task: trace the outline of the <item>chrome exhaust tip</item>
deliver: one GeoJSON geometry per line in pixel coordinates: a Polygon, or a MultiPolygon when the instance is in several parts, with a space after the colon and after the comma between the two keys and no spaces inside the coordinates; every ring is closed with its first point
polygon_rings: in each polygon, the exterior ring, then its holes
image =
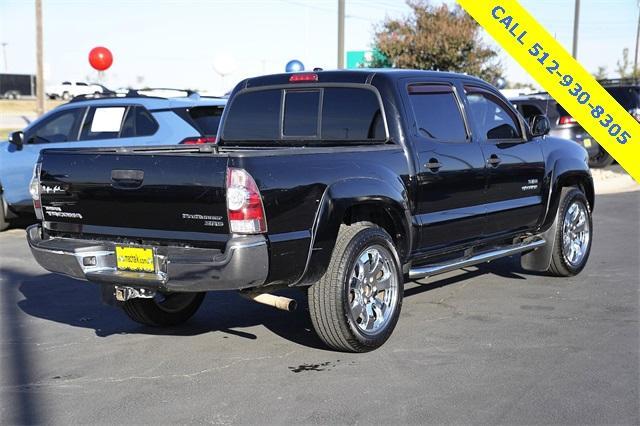
{"type": "Polygon", "coordinates": [[[244,292],[239,293],[244,297],[259,303],[274,307],[275,308],[286,311],[291,312],[295,311],[297,308],[297,302],[293,299],[281,296],[277,296],[272,294],[266,293],[244,292]]]}

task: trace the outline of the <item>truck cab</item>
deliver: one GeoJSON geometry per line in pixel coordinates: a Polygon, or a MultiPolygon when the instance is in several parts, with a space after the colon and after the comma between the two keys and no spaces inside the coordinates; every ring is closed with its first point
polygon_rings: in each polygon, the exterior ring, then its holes
{"type": "Polygon", "coordinates": [[[584,268],[590,252],[594,195],[586,151],[575,143],[549,138],[549,120],[541,115],[532,118],[529,125],[503,96],[487,82],[465,75],[428,71],[363,69],[282,74],[246,79],[236,86],[223,113],[215,144],[195,146],[68,149],[43,151],[32,181],[31,194],[43,223],[28,229],[28,241],[37,260],[45,269],[101,284],[107,301],[122,307],[134,321],[161,327],[186,321],[198,308],[206,291],[233,289],[254,300],[289,310],[296,304],[273,291],[297,286],[307,292],[312,323],[319,336],[332,349],[360,352],[375,349],[388,340],[401,312],[403,283],[507,256],[519,255],[525,268],[560,276],[576,275],[584,268]]]}

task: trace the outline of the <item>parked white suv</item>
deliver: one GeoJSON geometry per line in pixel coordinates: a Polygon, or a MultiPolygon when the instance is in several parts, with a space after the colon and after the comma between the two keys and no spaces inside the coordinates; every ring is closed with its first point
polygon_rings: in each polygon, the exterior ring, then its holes
{"type": "Polygon", "coordinates": [[[92,84],[84,82],[73,82],[65,81],[60,84],[49,86],[45,92],[50,99],[59,99],[68,100],[78,95],[101,94],[105,93],[105,88],[98,84],[92,84]]]}

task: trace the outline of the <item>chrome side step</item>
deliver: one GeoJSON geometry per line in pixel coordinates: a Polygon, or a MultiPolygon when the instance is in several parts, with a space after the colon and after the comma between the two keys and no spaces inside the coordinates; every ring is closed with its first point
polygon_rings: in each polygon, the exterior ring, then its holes
{"type": "Polygon", "coordinates": [[[466,258],[458,259],[451,262],[441,263],[411,268],[409,274],[409,279],[416,279],[428,277],[459,269],[477,264],[491,261],[499,258],[508,256],[530,250],[538,248],[546,244],[545,238],[539,237],[535,237],[534,239],[516,244],[511,246],[506,246],[493,250],[478,253],[466,258]]]}

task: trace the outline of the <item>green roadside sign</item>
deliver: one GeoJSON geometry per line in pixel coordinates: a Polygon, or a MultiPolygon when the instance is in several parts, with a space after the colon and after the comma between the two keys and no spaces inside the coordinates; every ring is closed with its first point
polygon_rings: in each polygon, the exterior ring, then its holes
{"type": "Polygon", "coordinates": [[[389,65],[382,65],[389,62],[383,54],[377,50],[363,50],[359,51],[348,51],[346,56],[347,62],[346,68],[349,69],[371,67],[374,59],[378,62],[378,66],[391,66],[389,65]]]}
{"type": "Polygon", "coordinates": [[[347,63],[346,65],[347,69],[350,69],[367,67],[371,60],[373,56],[373,51],[367,51],[361,50],[363,51],[347,51],[347,63]]]}

